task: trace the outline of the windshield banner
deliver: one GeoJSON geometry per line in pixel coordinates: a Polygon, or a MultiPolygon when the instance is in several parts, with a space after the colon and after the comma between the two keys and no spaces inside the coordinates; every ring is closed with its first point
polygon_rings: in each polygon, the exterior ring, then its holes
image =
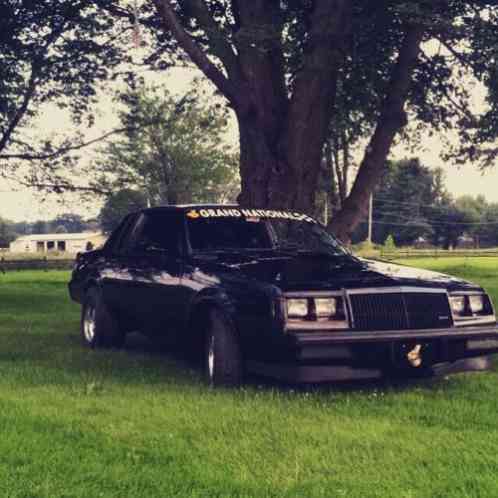
{"type": "Polygon", "coordinates": [[[187,212],[186,216],[191,219],[208,218],[217,218],[226,217],[239,218],[243,217],[252,220],[261,218],[270,219],[279,219],[297,221],[303,221],[311,223],[318,223],[314,219],[302,213],[282,211],[276,210],[256,209],[230,208],[205,208],[201,209],[192,209],[187,212]]]}

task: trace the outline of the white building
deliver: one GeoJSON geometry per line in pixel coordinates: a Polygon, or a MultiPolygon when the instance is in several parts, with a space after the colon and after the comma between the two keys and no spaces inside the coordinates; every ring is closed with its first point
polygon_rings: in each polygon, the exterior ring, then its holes
{"type": "Polygon", "coordinates": [[[10,244],[10,252],[22,253],[33,253],[62,252],[74,253],[87,251],[100,247],[106,241],[106,236],[101,233],[92,233],[81,233],[71,234],[67,233],[53,234],[29,235],[23,236],[18,238],[10,244]]]}

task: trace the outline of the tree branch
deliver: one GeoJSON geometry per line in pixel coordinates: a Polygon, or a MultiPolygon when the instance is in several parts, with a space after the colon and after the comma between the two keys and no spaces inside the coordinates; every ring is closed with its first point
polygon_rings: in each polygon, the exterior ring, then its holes
{"type": "Polygon", "coordinates": [[[135,126],[123,127],[112,130],[94,139],[77,144],[60,148],[52,152],[35,154],[25,153],[4,154],[0,154],[0,159],[9,160],[29,160],[27,161],[47,160],[54,159],[70,152],[82,149],[105,140],[110,137],[118,134],[129,133],[143,129],[145,127],[161,124],[163,121],[159,119],[155,119],[145,123],[141,123],[140,126],[135,126]]]}
{"type": "Polygon", "coordinates": [[[1,176],[5,179],[11,181],[28,188],[35,188],[40,190],[51,191],[61,194],[65,191],[72,192],[83,192],[92,193],[100,195],[109,195],[112,191],[93,186],[78,186],[71,183],[67,180],[62,179],[58,182],[48,182],[35,179],[29,180],[24,180],[20,178],[8,175],[2,173],[1,176]]]}
{"type": "Polygon", "coordinates": [[[232,47],[225,37],[220,28],[211,15],[205,3],[201,0],[184,0],[185,4],[193,14],[208,37],[214,54],[218,57],[223,64],[230,78],[235,79],[240,79],[240,74],[237,57],[232,47]]]}
{"type": "Polygon", "coordinates": [[[4,150],[10,140],[13,133],[24,116],[28,108],[36,89],[37,70],[33,65],[27,87],[22,100],[21,104],[15,113],[13,118],[7,127],[0,140],[0,151],[4,150]]]}
{"type": "Polygon", "coordinates": [[[69,152],[79,150],[104,140],[113,135],[137,130],[139,128],[133,127],[123,127],[108,132],[97,138],[77,144],[60,148],[52,152],[32,154],[26,153],[0,154],[0,159],[9,160],[26,160],[31,161],[55,159],[69,152]]]}
{"type": "Polygon", "coordinates": [[[428,69],[433,77],[436,78],[440,85],[439,89],[444,95],[448,101],[453,107],[461,116],[466,118],[472,123],[476,123],[476,118],[467,107],[463,104],[457,101],[449,92],[446,83],[437,72],[432,70],[430,66],[430,60],[423,51],[421,53],[421,57],[426,63],[428,69]]]}
{"type": "Polygon", "coordinates": [[[5,149],[11,139],[12,135],[29,108],[32,99],[35,94],[37,86],[37,79],[43,66],[43,58],[50,48],[63,33],[66,25],[66,21],[63,21],[57,28],[52,30],[47,37],[46,43],[40,47],[40,55],[36,55],[31,62],[31,69],[30,76],[24,96],[21,103],[12,120],[0,139],[0,152],[5,149]]]}
{"type": "Polygon", "coordinates": [[[471,63],[465,56],[465,54],[460,53],[453,48],[450,43],[441,36],[438,38],[440,42],[448,51],[455,59],[458,62],[464,67],[472,71],[474,69],[471,63]]]}
{"type": "Polygon", "coordinates": [[[238,95],[235,85],[225,76],[215,64],[211,62],[206,54],[198,46],[193,39],[182,26],[178,18],[171,5],[169,0],[153,0],[156,6],[166,28],[171,31],[177,41],[182,48],[199,68],[215,85],[218,89],[233,105],[237,105],[238,95]]]}
{"type": "Polygon", "coordinates": [[[392,75],[390,85],[373,135],[367,148],[351,192],[345,202],[342,211],[331,221],[330,228],[342,241],[348,242],[353,231],[366,213],[369,196],[381,177],[389,151],[396,135],[406,124],[406,115],[404,108],[412,80],[413,71],[416,65],[420,52],[420,46],[423,38],[424,30],[422,25],[417,24],[408,26],[392,75]]]}

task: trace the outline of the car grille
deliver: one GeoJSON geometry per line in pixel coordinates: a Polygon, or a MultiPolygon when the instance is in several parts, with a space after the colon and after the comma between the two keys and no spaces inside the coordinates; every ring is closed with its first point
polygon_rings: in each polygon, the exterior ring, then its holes
{"type": "Polygon", "coordinates": [[[443,328],[452,326],[451,311],[446,293],[431,293],[399,292],[397,293],[360,294],[350,294],[350,299],[355,330],[398,330],[443,328]]]}

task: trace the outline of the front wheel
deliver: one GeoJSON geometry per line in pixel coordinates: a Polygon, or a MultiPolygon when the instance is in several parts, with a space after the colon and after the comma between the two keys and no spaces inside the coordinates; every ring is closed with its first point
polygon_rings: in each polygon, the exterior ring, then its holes
{"type": "Polygon", "coordinates": [[[210,321],[206,335],[205,352],[205,373],[208,383],[215,387],[221,386],[228,387],[235,387],[241,385],[243,378],[243,364],[239,341],[234,328],[227,319],[218,310],[212,310],[210,314],[210,321]]]}
{"type": "Polygon", "coordinates": [[[83,344],[93,349],[109,347],[122,347],[125,340],[125,335],[119,324],[118,318],[109,310],[103,300],[99,289],[92,287],[87,292],[82,308],[80,331],[81,337],[83,344]]]}

